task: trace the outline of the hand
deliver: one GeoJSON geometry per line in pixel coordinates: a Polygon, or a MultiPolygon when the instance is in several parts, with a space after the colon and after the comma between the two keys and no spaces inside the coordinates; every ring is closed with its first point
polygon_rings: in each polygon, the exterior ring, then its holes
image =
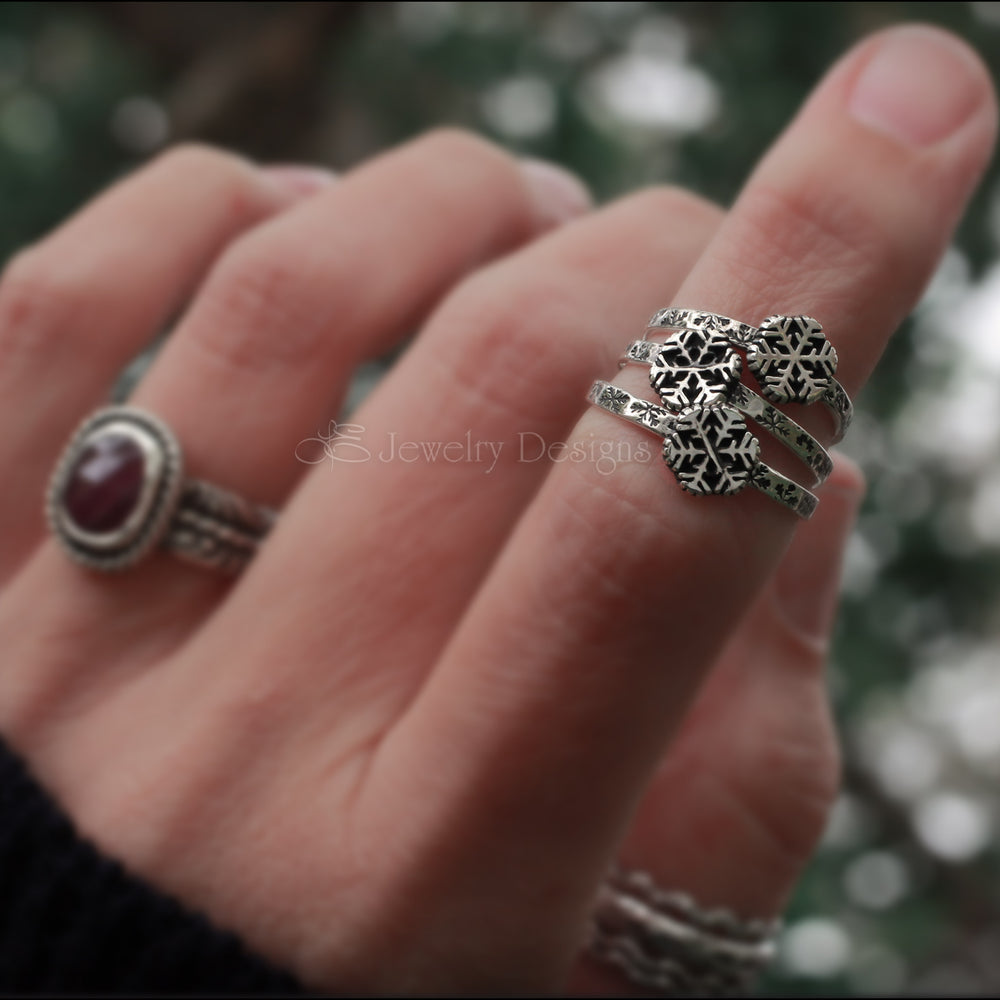
{"type": "Polygon", "coordinates": [[[813,846],[835,786],[836,756],[819,676],[842,544],[861,485],[844,463],[779,567],[795,518],[761,494],[707,500],[684,496],[655,459],[654,439],[581,402],[593,377],[612,374],[619,350],[668,301],[754,320],[776,311],[817,316],[840,352],[839,380],[856,393],[890,333],[917,300],[992,149],[996,113],[988,76],[962,45],[930,28],[902,28],[868,40],[833,69],[754,174],[728,216],[672,188],[640,192],[517,250],[544,226],[517,164],[474,138],[443,132],[389,153],[292,207],[263,178],[215,153],[176,152],[127,181],[11,265],[0,289],[0,464],[17,483],[3,494],[0,727],[87,835],[142,876],[208,914],[315,987],[374,993],[621,989],[602,969],[575,962],[594,892],[615,855],[710,903],[761,916],[777,912],[813,846]],[[183,443],[191,472],[283,509],[279,524],[248,571],[232,586],[163,554],[121,576],[101,576],[75,567],[44,533],[37,501],[68,432],[100,399],[119,366],[183,303],[183,317],[132,401],[164,417],[183,443]],[[420,326],[416,341],[355,416],[372,460],[307,468],[293,459],[297,443],[327,423],[355,365],[420,326]],[[402,461],[398,443],[466,441],[502,442],[497,461],[402,461]],[[612,447],[623,462],[518,460],[535,436],[582,449],[612,447]]]}

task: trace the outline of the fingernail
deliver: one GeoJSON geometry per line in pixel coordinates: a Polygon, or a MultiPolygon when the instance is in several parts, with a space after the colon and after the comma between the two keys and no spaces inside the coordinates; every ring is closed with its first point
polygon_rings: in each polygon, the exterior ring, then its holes
{"type": "Polygon", "coordinates": [[[906,145],[918,148],[932,146],[957,131],[982,104],[988,88],[987,77],[978,57],[961,41],[941,30],[923,26],[908,26],[888,32],[855,83],[849,103],[850,113],[857,121],[906,145]]]}
{"type": "Polygon", "coordinates": [[[289,164],[264,166],[262,170],[283,192],[299,197],[306,197],[317,193],[326,188],[337,179],[337,175],[331,171],[318,167],[289,164]]]}
{"type": "Polygon", "coordinates": [[[572,173],[548,161],[528,158],[521,160],[521,168],[531,196],[540,228],[551,228],[562,224],[585,213],[592,207],[593,201],[589,191],[582,181],[572,173]]]}
{"type": "Polygon", "coordinates": [[[835,614],[838,599],[844,550],[854,525],[864,490],[859,478],[844,484],[832,483],[820,492],[820,504],[812,521],[802,526],[778,569],[774,582],[774,592],[781,611],[792,627],[809,638],[822,642],[826,640],[835,614]]]}

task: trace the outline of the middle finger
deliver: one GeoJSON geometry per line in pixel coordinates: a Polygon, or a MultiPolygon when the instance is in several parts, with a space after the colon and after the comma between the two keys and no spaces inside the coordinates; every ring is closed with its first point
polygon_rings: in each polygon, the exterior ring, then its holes
{"type": "MultiPolygon", "coordinates": [[[[560,444],[585,405],[585,391],[593,371],[614,361],[607,331],[623,319],[639,326],[661,296],[673,294],[717,227],[722,214],[716,207],[676,189],[648,190],[575,223],[470,278],[446,300],[409,351],[353,418],[350,428],[334,445],[334,462],[318,468],[287,513],[273,557],[295,567],[294,592],[327,595],[323,619],[287,638],[286,654],[305,665],[322,662],[315,650],[345,646],[364,649],[364,670],[355,672],[351,655],[323,667],[323,682],[334,688],[341,715],[356,696],[370,708],[371,684],[378,686],[381,722],[391,719],[433,661],[521,511],[553,463],[575,457],[559,454],[560,444]],[[407,631],[406,656],[399,656],[399,634],[384,627],[386,607],[392,607],[407,631]],[[390,559],[371,558],[382,548],[392,549],[390,559]],[[602,290],[585,305],[585,289],[602,290]],[[378,600],[360,600],[359,586],[378,600]]],[[[263,602],[277,585],[287,592],[287,577],[263,560],[240,600],[263,602]]]]}

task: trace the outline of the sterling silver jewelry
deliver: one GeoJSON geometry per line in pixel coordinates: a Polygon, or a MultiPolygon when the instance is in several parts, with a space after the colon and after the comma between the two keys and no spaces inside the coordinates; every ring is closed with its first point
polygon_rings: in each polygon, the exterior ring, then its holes
{"type": "Polygon", "coordinates": [[[727,909],[702,909],[688,894],[660,889],[646,872],[628,871],[615,867],[600,888],[592,911],[586,950],[591,958],[613,966],[635,985],[664,995],[694,995],[723,996],[747,992],[754,978],[773,958],[780,921],[741,919],[727,909]]]}
{"type": "Polygon", "coordinates": [[[821,485],[832,472],[832,460],[819,441],[800,425],[739,381],[743,363],[727,339],[716,333],[688,330],[662,344],[644,340],[632,342],[626,350],[623,360],[651,365],[650,381],[671,410],[681,410],[698,403],[726,402],[737,409],[773,435],[777,440],[808,465],[815,475],[813,485],[821,485]]]}
{"type": "Polygon", "coordinates": [[[72,559],[92,569],[116,571],[133,566],[160,544],[190,562],[231,574],[241,572],[274,522],[275,512],[214,485],[183,477],[182,451],[176,437],[163,421],[132,406],[112,406],[96,411],[79,426],[57,464],[47,494],[46,513],[52,532],[72,559]]]}
{"type": "Polygon", "coordinates": [[[832,414],[835,424],[834,443],[839,442],[849,426],[853,413],[853,406],[847,393],[834,377],[838,361],[837,353],[825,336],[819,322],[808,316],[771,315],[758,328],[715,313],[673,307],[659,310],[650,321],[649,329],[697,330],[707,335],[718,335],[733,346],[746,351],[748,366],[760,383],[762,394],[774,403],[823,403],[832,414]]]}
{"type": "Polygon", "coordinates": [[[749,431],[739,410],[725,403],[705,403],[690,406],[679,414],[673,414],[664,407],[639,398],[606,381],[598,380],[593,385],[588,396],[589,401],[664,438],[663,458],[684,490],[697,495],[732,495],[751,485],[805,519],[811,517],[819,500],[815,495],[760,461],[758,439],[749,431]]]}

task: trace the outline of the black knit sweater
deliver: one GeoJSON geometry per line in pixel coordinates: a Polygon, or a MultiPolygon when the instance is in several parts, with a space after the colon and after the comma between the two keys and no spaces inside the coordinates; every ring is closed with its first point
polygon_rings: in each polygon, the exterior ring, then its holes
{"type": "Polygon", "coordinates": [[[22,762],[0,742],[0,994],[22,993],[239,994],[302,995],[303,989],[294,978],[247,951],[237,938],[212,926],[208,921],[125,872],[121,865],[107,858],[78,836],[71,823],[29,774],[22,762]]]}

